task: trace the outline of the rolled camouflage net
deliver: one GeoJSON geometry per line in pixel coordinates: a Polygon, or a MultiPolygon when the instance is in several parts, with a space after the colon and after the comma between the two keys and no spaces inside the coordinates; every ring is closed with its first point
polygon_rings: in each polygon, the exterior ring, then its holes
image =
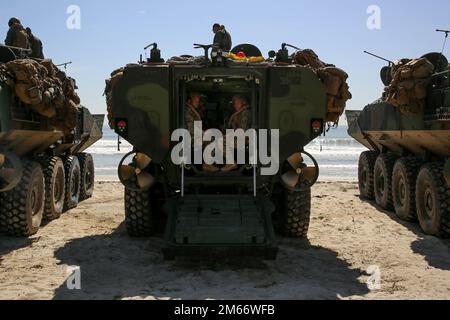
{"type": "Polygon", "coordinates": [[[392,80],[389,86],[385,88],[387,98],[387,102],[399,108],[400,111],[404,114],[417,114],[423,112],[426,104],[427,91],[434,69],[434,65],[425,58],[411,60],[407,59],[403,59],[395,62],[392,68],[392,80]]]}
{"type": "Polygon", "coordinates": [[[51,126],[57,130],[68,132],[74,129],[77,123],[77,113],[80,100],[75,90],[76,88],[75,81],[60,70],[53,64],[51,60],[44,60],[39,62],[31,59],[19,59],[0,65],[0,73],[5,80],[6,78],[6,83],[20,100],[26,106],[43,116],[48,118],[51,126]]]}
{"type": "Polygon", "coordinates": [[[124,68],[119,68],[111,73],[111,78],[107,80],[106,81],[106,85],[104,94],[106,97],[107,107],[108,119],[109,125],[111,129],[114,129],[115,125],[113,117],[113,90],[114,88],[118,82],[122,77],[123,76],[124,68]]]}
{"type": "Polygon", "coordinates": [[[332,123],[338,123],[340,117],[345,110],[346,102],[352,98],[347,81],[349,75],[341,69],[337,68],[333,65],[324,63],[312,49],[304,49],[295,53],[293,57],[294,63],[311,68],[317,75],[324,84],[327,92],[327,112],[326,121],[332,123]]]}
{"type": "Polygon", "coordinates": [[[203,56],[174,56],[167,60],[167,63],[170,64],[190,64],[194,65],[201,64],[205,64],[206,62],[205,57],[203,56]]]}

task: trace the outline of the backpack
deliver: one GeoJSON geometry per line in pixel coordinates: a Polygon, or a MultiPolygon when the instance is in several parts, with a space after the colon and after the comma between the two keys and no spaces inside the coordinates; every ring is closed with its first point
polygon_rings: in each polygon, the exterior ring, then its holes
{"type": "Polygon", "coordinates": [[[231,35],[227,32],[225,28],[223,30],[224,35],[223,40],[223,47],[225,51],[230,51],[232,48],[232,42],[231,35]]]}

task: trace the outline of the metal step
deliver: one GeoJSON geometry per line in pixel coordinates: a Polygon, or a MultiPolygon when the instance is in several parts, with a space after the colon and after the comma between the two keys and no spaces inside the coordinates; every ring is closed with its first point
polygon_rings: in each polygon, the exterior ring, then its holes
{"type": "Polygon", "coordinates": [[[169,201],[165,207],[169,217],[166,233],[166,245],[163,250],[164,256],[169,259],[179,256],[204,255],[232,255],[236,254],[252,256],[259,256],[269,259],[274,259],[277,253],[274,232],[271,220],[271,215],[275,208],[270,201],[245,195],[193,195],[182,198],[176,198],[169,201]]]}

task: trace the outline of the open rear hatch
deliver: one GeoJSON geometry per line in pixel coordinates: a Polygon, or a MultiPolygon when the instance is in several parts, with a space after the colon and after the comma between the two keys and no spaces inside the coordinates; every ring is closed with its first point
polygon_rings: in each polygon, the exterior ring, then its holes
{"type": "Polygon", "coordinates": [[[274,210],[274,206],[270,201],[245,195],[192,195],[182,198],[173,198],[165,205],[169,218],[166,233],[166,244],[163,250],[164,256],[168,261],[178,256],[211,256],[226,255],[231,251],[233,256],[240,255],[261,257],[268,260],[276,259],[278,250],[275,245],[275,237],[271,220],[271,216],[274,210]]]}

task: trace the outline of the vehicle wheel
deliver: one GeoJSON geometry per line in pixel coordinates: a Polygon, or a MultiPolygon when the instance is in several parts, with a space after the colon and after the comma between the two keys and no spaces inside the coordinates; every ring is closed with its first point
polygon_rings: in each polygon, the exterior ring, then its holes
{"type": "Polygon", "coordinates": [[[403,158],[398,160],[394,166],[393,175],[392,196],[393,194],[393,204],[396,214],[401,220],[408,221],[414,221],[416,218],[416,181],[422,162],[415,158],[403,158]]]}
{"type": "Polygon", "coordinates": [[[374,200],[375,196],[374,191],[374,171],[375,163],[378,157],[378,153],[373,151],[366,151],[361,154],[359,162],[359,167],[358,172],[359,180],[358,178],[360,193],[362,198],[368,200],[374,200]]]}
{"type": "Polygon", "coordinates": [[[65,185],[66,183],[65,192],[65,199],[64,210],[65,212],[71,209],[76,208],[79,202],[80,197],[81,177],[81,171],[79,161],[76,156],[69,156],[64,159],[65,174],[66,178],[65,185]]]}
{"type": "Polygon", "coordinates": [[[284,193],[283,202],[280,207],[278,219],[279,219],[277,228],[283,236],[294,238],[306,238],[309,230],[311,209],[311,189],[309,188],[302,191],[293,191],[286,189],[284,193]]]}
{"type": "Polygon", "coordinates": [[[64,164],[62,160],[58,157],[50,157],[45,159],[42,163],[44,169],[45,185],[45,202],[44,219],[47,221],[52,221],[59,218],[64,210],[65,194],[65,173],[64,164]]]}
{"type": "Polygon", "coordinates": [[[395,155],[389,154],[381,154],[377,159],[374,170],[374,184],[375,198],[376,202],[382,209],[389,210],[393,210],[392,183],[393,170],[396,159],[395,155]]]}
{"type": "Polygon", "coordinates": [[[132,191],[126,188],[125,189],[125,210],[126,226],[128,234],[132,237],[150,237],[153,233],[153,220],[150,199],[150,195],[148,191],[132,191]]]}
{"type": "Polygon", "coordinates": [[[419,221],[423,231],[427,234],[443,238],[450,238],[450,188],[447,187],[443,176],[443,164],[439,163],[431,163],[422,167],[418,176],[416,188],[417,213],[419,221]]]}
{"type": "Polygon", "coordinates": [[[80,202],[91,198],[94,192],[95,176],[94,162],[91,154],[82,153],[84,154],[78,154],[78,158],[80,163],[81,171],[80,202]]]}
{"type": "Polygon", "coordinates": [[[12,236],[27,237],[37,233],[41,225],[43,217],[45,202],[45,186],[43,170],[38,163],[27,161],[23,163],[24,168],[22,180],[14,189],[6,193],[2,194],[1,198],[2,205],[0,211],[0,221],[3,231],[12,236]]]}

